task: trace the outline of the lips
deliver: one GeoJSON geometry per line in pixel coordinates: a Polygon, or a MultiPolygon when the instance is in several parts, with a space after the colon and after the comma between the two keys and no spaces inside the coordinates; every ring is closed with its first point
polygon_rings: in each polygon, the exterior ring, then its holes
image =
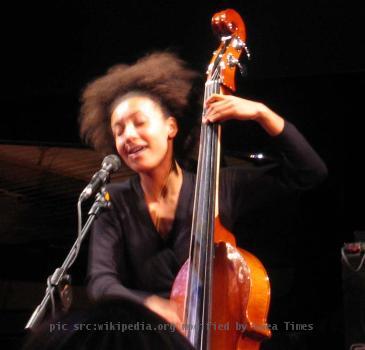
{"type": "Polygon", "coordinates": [[[127,156],[133,158],[137,156],[147,148],[147,146],[141,145],[135,145],[133,146],[127,146],[126,149],[127,156]]]}

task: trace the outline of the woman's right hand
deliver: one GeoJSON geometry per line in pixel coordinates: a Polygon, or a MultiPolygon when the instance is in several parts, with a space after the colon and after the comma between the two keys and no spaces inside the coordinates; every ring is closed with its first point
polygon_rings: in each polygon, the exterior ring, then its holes
{"type": "Polygon", "coordinates": [[[177,309],[174,303],[167,299],[162,298],[156,295],[152,295],[148,297],[144,301],[145,306],[163,318],[170,323],[174,325],[181,331],[182,329],[182,322],[177,314],[177,309]]]}

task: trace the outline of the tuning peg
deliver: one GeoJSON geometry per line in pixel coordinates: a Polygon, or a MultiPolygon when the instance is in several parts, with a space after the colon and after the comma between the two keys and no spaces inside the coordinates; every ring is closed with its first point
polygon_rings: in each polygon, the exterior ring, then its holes
{"type": "Polygon", "coordinates": [[[233,68],[235,66],[239,64],[239,60],[234,57],[233,56],[232,54],[228,54],[227,57],[227,62],[229,66],[229,67],[233,68]]]}
{"type": "Polygon", "coordinates": [[[239,61],[237,64],[237,66],[239,69],[241,76],[243,77],[247,76],[247,68],[244,64],[243,66],[239,61]]]}
{"type": "Polygon", "coordinates": [[[232,47],[236,49],[237,50],[242,50],[243,47],[244,49],[244,43],[239,37],[235,37],[234,39],[233,37],[232,43],[232,47]]]}
{"type": "Polygon", "coordinates": [[[227,57],[227,62],[229,67],[234,68],[232,67],[237,66],[239,69],[242,76],[245,77],[247,74],[247,70],[246,66],[240,63],[238,59],[234,58],[230,53],[227,57]]]}
{"type": "Polygon", "coordinates": [[[250,51],[249,50],[245,42],[238,37],[234,37],[232,41],[232,47],[236,49],[236,50],[240,50],[244,49],[246,53],[247,59],[250,59],[251,57],[250,51]]]}
{"type": "Polygon", "coordinates": [[[221,38],[221,41],[224,43],[230,40],[231,40],[232,36],[230,35],[226,36],[222,36],[221,38]]]}
{"type": "Polygon", "coordinates": [[[244,47],[246,54],[247,59],[250,60],[251,58],[251,54],[246,44],[247,43],[244,43],[244,47]]]}

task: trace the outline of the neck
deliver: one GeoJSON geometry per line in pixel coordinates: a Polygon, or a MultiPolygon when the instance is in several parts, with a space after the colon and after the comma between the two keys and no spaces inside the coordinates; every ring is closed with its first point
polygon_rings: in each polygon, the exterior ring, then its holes
{"type": "Polygon", "coordinates": [[[146,173],[140,173],[141,184],[146,197],[146,198],[151,200],[156,201],[162,196],[164,197],[168,194],[174,193],[178,189],[178,185],[182,176],[182,171],[180,167],[175,160],[171,157],[170,161],[166,162],[157,168],[150,172],[146,173]]]}

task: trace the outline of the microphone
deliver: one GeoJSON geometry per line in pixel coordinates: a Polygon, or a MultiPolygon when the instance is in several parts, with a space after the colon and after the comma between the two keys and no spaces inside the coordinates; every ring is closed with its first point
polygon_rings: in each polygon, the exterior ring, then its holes
{"type": "Polygon", "coordinates": [[[92,196],[95,192],[99,190],[99,188],[109,181],[109,177],[111,173],[118,171],[121,167],[121,162],[119,157],[113,154],[106,156],[103,160],[102,165],[102,169],[95,173],[89,183],[84,189],[80,195],[79,201],[83,201],[87,199],[92,196]]]}
{"type": "Polygon", "coordinates": [[[343,249],[345,253],[352,254],[357,254],[364,253],[365,251],[365,231],[355,230],[357,231],[354,231],[355,240],[357,240],[353,243],[344,243],[343,249]]]}
{"type": "Polygon", "coordinates": [[[344,243],[343,249],[345,253],[352,254],[357,254],[364,253],[365,251],[365,242],[356,242],[354,243],[344,243]]]}

